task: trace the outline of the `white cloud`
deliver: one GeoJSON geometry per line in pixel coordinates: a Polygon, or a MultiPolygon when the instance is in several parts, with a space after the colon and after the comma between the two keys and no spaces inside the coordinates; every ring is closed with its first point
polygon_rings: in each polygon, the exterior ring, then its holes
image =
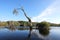
{"type": "Polygon", "coordinates": [[[59,21],[57,21],[60,20],[60,19],[59,19],[58,18],[58,17],[60,13],[60,1],[58,0],[55,1],[51,4],[43,11],[37,16],[32,18],[33,23],[34,22],[47,21],[56,23],[60,23],[59,21]],[[51,20],[55,20],[55,21],[53,21],[51,20]],[[57,20],[55,19],[58,19],[58,20],[57,20]],[[57,18],[55,18],[55,17],[56,17],[57,18]]]}

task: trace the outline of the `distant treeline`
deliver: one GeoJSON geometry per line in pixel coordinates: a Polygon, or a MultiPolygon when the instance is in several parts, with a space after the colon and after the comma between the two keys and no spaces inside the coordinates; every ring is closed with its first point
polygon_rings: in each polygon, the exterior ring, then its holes
{"type": "MultiPolygon", "coordinates": [[[[14,26],[29,26],[29,22],[27,21],[9,21],[1,22],[0,20],[0,26],[8,26],[8,22],[11,22],[12,25],[13,22],[14,26]]],[[[38,22],[32,22],[32,23],[34,27],[37,23],[38,22]]]]}
{"type": "Polygon", "coordinates": [[[60,26],[60,24],[53,23],[49,23],[51,27],[52,26],[60,26]]]}
{"type": "MultiPolygon", "coordinates": [[[[8,22],[12,22],[14,25],[15,26],[29,26],[29,22],[27,21],[11,21],[1,22],[0,20],[0,26],[8,26],[8,22]]],[[[47,22],[51,25],[49,26],[60,26],[60,24],[53,23],[47,22]]],[[[32,22],[32,26],[37,26],[35,25],[39,22],[32,22]]],[[[43,22],[44,22],[44,21],[43,20],[43,22]]]]}

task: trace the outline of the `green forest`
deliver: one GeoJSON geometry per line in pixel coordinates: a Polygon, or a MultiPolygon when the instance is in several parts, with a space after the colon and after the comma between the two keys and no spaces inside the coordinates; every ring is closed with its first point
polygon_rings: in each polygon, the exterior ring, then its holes
{"type": "MultiPolygon", "coordinates": [[[[14,26],[29,26],[29,25],[28,21],[9,21],[1,22],[0,20],[0,26],[8,26],[8,22],[10,22],[14,24],[14,26]]],[[[60,24],[53,23],[47,22],[45,22],[51,25],[49,26],[58,26],[59,28],[60,24]]],[[[34,26],[32,27],[37,26],[35,25],[42,22],[32,22],[32,26],[34,26]]],[[[43,20],[43,22],[44,22],[44,21],[43,20]]]]}

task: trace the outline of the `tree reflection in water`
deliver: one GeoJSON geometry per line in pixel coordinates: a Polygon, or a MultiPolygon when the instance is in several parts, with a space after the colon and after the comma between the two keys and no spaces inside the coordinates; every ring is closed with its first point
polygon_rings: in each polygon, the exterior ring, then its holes
{"type": "Polygon", "coordinates": [[[41,29],[40,31],[39,29],[39,33],[43,35],[43,36],[47,36],[49,34],[49,30],[45,29],[41,29]]]}
{"type": "Polygon", "coordinates": [[[43,38],[44,40],[47,36],[48,38],[49,32],[49,28],[50,30],[49,25],[48,23],[42,23],[44,22],[40,23],[36,25],[38,27],[39,33],[45,38],[43,38]]]}
{"type": "Polygon", "coordinates": [[[26,39],[27,40],[31,40],[31,31],[26,39]]]}
{"type": "Polygon", "coordinates": [[[29,35],[28,36],[26,40],[31,40],[31,35],[32,27],[30,27],[29,35]]]}
{"type": "Polygon", "coordinates": [[[46,22],[40,22],[42,23],[38,23],[36,26],[38,27],[39,33],[43,35],[43,36],[47,36],[49,33],[49,31],[50,27],[49,29],[50,24],[46,22]]]}
{"type": "MultiPolygon", "coordinates": [[[[38,37],[42,40],[48,39],[49,31],[49,29],[42,27],[44,28],[38,28],[38,30],[39,32],[34,31],[34,35],[38,35],[35,37],[38,37]]],[[[31,40],[32,32],[31,34],[32,30],[31,28],[28,36],[27,39],[27,40],[31,40]]]]}
{"type": "Polygon", "coordinates": [[[12,31],[15,31],[17,29],[13,26],[8,28],[8,29],[12,31]]]}
{"type": "Polygon", "coordinates": [[[13,22],[12,21],[8,22],[10,21],[6,22],[8,23],[8,27],[7,28],[12,31],[16,30],[16,27],[15,27],[13,22]]]}

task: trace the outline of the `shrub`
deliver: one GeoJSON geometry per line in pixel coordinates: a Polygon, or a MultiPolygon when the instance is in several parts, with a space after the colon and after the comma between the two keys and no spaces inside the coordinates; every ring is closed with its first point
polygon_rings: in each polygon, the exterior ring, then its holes
{"type": "Polygon", "coordinates": [[[38,27],[39,33],[43,35],[47,35],[49,32],[49,28],[50,24],[47,22],[40,22],[42,23],[38,23],[36,26],[38,27]]]}

